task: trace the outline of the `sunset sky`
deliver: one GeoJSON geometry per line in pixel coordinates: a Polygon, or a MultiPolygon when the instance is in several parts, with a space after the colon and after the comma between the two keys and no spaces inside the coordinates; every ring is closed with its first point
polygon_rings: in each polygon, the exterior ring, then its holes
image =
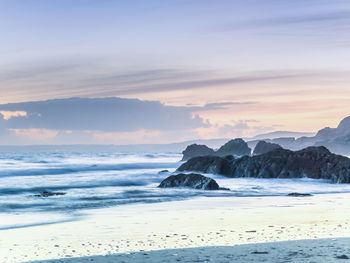
{"type": "Polygon", "coordinates": [[[316,131],[326,126],[335,127],[339,121],[350,114],[350,0],[295,0],[291,1],[271,0],[146,0],[0,0],[0,144],[50,144],[105,143],[123,144],[138,143],[163,143],[195,139],[246,137],[277,130],[304,131],[316,131]]]}

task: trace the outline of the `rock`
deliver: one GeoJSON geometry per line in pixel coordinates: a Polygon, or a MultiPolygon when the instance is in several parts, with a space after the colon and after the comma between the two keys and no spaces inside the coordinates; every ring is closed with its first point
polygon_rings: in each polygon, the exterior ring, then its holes
{"type": "Polygon", "coordinates": [[[183,156],[182,161],[185,161],[191,158],[199,156],[214,155],[215,153],[215,151],[205,145],[192,144],[192,145],[187,146],[185,150],[181,153],[183,153],[183,156]]]}
{"type": "Polygon", "coordinates": [[[41,193],[33,196],[38,197],[44,197],[57,196],[61,196],[67,194],[63,192],[54,192],[44,191],[41,193]]]}
{"type": "Polygon", "coordinates": [[[231,140],[219,148],[215,153],[215,155],[223,157],[224,156],[230,155],[235,156],[239,156],[250,155],[251,153],[251,149],[249,148],[247,143],[242,139],[238,138],[238,139],[231,140]]]}
{"type": "Polygon", "coordinates": [[[219,174],[229,176],[231,175],[233,171],[232,160],[234,160],[233,156],[228,156],[225,158],[220,157],[216,156],[202,156],[200,157],[196,157],[192,158],[178,168],[177,171],[195,171],[199,172],[215,174],[219,174]]]}
{"type": "Polygon", "coordinates": [[[266,153],[276,149],[282,149],[282,148],[279,144],[271,143],[263,141],[259,141],[255,147],[253,154],[254,155],[258,155],[266,153]]]}
{"type": "Polygon", "coordinates": [[[163,171],[159,171],[158,174],[166,173],[170,172],[167,170],[161,170],[163,171]]]}
{"type": "Polygon", "coordinates": [[[337,259],[348,259],[350,258],[346,255],[339,255],[341,256],[336,256],[337,259]]]}
{"type": "Polygon", "coordinates": [[[179,171],[196,171],[220,174],[229,177],[235,177],[278,178],[301,178],[306,177],[316,179],[327,179],[334,183],[350,183],[350,159],[346,157],[331,153],[327,148],[322,146],[318,147],[309,147],[299,151],[294,151],[283,149],[277,149],[267,153],[250,157],[245,156],[238,159],[230,158],[215,157],[211,156],[194,158],[189,160],[178,168],[179,171]]]}
{"type": "Polygon", "coordinates": [[[292,192],[294,193],[290,193],[286,196],[299,197],[313,196],[310,194],[306,193],[302,193],[292,192]]]}
{"type": "Polygon", "coordinates": [[[183,155],[182,161],[186,161],[192,158],[202,156],[217,156],[224,157],[230,155],[238,157],[251,154],[251,150],[248,146],[248,145],[244,140],[240,139],[235,139],[229,141],[218,149],[219,150],[215,151],[205,145],[200,145],[194,144],[187,146],[187,147],[183,152],[182,151],[183,155]]]}
{"type": "Polygon", "coordinates": [[[159,187],[161,188],[180,187],[188,187],[196,189],[205,190],[221,190],[219,186],[216,181],[212,179],[199,174],[195,174],[193,173],[191,174],[179,174],[173,175],[168,177],[160,183],[159,187]]]}
{"type": "Polygon", "coordinates": [[[333,154],[327,149],[321,146],[322,147],[309,147],[302,150],[293,152],[293,151],[283,149],[279,149],[260,155],[237,160],[234,165],[233,177],[247,177],[270,178],[299,178],[306,177],[316,179],[328,179],[333,182],[344,183],[350,183],[350,160],[349,158],[333,154]]]}

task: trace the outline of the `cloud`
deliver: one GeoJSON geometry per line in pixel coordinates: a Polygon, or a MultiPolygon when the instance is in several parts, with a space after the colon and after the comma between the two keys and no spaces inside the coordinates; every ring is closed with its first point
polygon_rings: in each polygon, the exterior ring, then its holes
{"type": "Polygon", "coordinates": [[[143,101],[136,99],[112,98],[98,98],[94,99],[82,98],[72,98],[68,99],[63,99],[7,104],[0,105],[0,110],[7,111],[21,111],[26,112],[27,116],[14,116],[6,121],[2,116],[2,122],[5,127],[9,129],[38,129],[61,130],[86,130],[90,131],[123,132],[136,131],[141,129],[166,131],[169,130],[184,130],[207,126],[208,124],[197,115],[192,114],[193,109],[191,107],[171,106],[167,106],[157,101],[143,101]]]}
{"type": "Polygon", "coordinates": [[[35,63],[35,66],[24,63],[20,66],[7,65],[0,68],[0,92],[7,101],[38,100],[55,98],[78,97],[99,97],[122,96],[135,96],[135,94],[164,93],[183,91],[206,89],[245,84],[246,83],[255,83],[292,79],[310,76],[310,73],[291,71],[254,71],[242,73],[221,73],[211,70],[183,70],[168,68],[146,68],[128,70],[122,69],[114,65],[110,65],[111,62],[103,62],[98,59],[81,59],[69,57],[67,61],[61,60],[39,61],[35,63]]]}
{"type": "Polygon", "coordinates": [[[222,28],[227,30],[232,29],[254,28],[263,27],[275,26],[292,25],[301,25],[322,24],[326,23],[328,24],[333,23],[333,25],[343,25],[346,23],[350,22],[350,11],[346,10],[341,11],[336,11],[320,13],[313,14],[293,15],[271,18],[256,19],[254,20],[243,22],[236,22],[231,24],[223,25],[222,28]]]}
{"type": "Polygon", "coordinates": [[[227,101],[215,103],[209,103],[203,106],[168,106],[156,101],[143,101],[136,99],[114,98],[74,98],[6,104],[0,105],[0,110],[9,114],[7,120],[0,112],[0,144],[126,144],[153,143],[167,143],[177,141],[182,141],[194,139],[249,137],[259,134],[275,130],[275,126],[268,126],[262,125],[255,119],[232,120],[222,124],[211,123],[195,114],[207,111],[226,110],[233,106],[256,104],[252,102],[235,102],[227,101]],[[25,112],[26,114],[11,114],[11,112],[25,112]]]}
{"type": "Polygon", "coordinates": [[[209,103],[205,105],[202,107],[198,107],[198,111],[207,110],[217,110],[226,109],[230,107],[231,106],[238,105],[246,105],[255,104],[258,102],[249,101],[245,101],[247,102],[227,102],[213,103],[209,103]]]}
{"type": "Polygon", "coordinates": [[[4,145],[7,144],[7,145],[10,144],[16,143],[16,138],[18,142],[19,141],[14,132],[8,129],[7,126],[7,122],[3,114],[0,113],[0,144],[4,145]]]}
{"type": "Polygon", "coordinates": [[[318,9],[314,7],[312,11],[306,9],[302,11],[294,10],[293,12],[285,10],[279,14],[273,14],[268,17],[256,18],[252,18],[249,20],[234,21],[229,23],[219,25],[214,28],[215,31],[222,32],[237,32],[235,31],[253,32],[261,37],[261,33],[271,37],[276,36],[286,37],[289,36],[294,37],[294,42],[303,38],[313,38],[323,43],[328,43],[340,45],[344,45],[349,43],[350,39],[348,34],[344,34],[344,32],[348,32],[350,25],[350,12],[349,8],[345,8],[342,10],[334,10],[330,9],[329,11],[322,10],[316,11],[318,9]]]}
{"type": "Polygon", "coordinates": [[[219,78],[203,79],[199,80],[177,81],[170,81],[165,83],[145,85],[140,85],[133,87],[129,87],[126,89],[114,89],[113,92],[116,92],[121,95],[130,94],[138,94],[154,92],[165,92],[172,91],[202,89],[210,87],[213,88],[220,86],[231,85],[235,85],[244,83],[257,82],[286,79],[295,78],[305,76],[305,74],[292,74],[289,72],[276,72],[272,73],[262,72],[257,72],[259,73],[254,73],[243,76],[239,76],[219,78]]]}
{"type": "Polygon", "coordinates": [[[244,137],[250,137],[257,134],[263,133],[274,130],[277,128],[274,126],[265,126],[254,124],[253,125],[250,123],[256,123],[259,121],[255,120],[241,120],[233,122],[233,124],[226,124],[218,127],[217,132],[218,135],[225,138],[244,137]]]}
{"type": "Polygon", "coordinates": [[[226,109],[236,105],[254,104],[254,102],[243,102],[227,101],[207,104],[202,106],[169,106],[156,101],[145,101],[133,99],[111,97],[109,98],[74,98],[4,104],[0,105],[0,144],[80,144],[91,143],[104,144],[108,143],[121,144],[152,143],[162,143],[189,140],[196,138],[202,138],[203,132],[214,132],[210,135],[214,137],[223,136],[227,137],[234,136],[240,136],[253,129],[250,125],[257,120],[247,120],[236,122],[232,125],[217,126],[195,114],[207,111],[212,111],[226,109]],[[7,119],[1,113],[6,111],[7,119]]]}

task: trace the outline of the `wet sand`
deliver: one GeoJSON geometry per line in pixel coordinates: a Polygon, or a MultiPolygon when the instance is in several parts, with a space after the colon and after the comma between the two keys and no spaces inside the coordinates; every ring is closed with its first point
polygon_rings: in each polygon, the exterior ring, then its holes
{"type": "Polygon", "coordinates": [[[239,263],[246,262],[267,262],[271,263],[292,262],[298,263],[309,262],[321,263],[324,262],[346,262],[350,260],[350,238],[345,239],[323,239],[264,243],[245,245],[240,245],[229,247],[204,247],[170,250],[163,250],[147,252],[127,253],[121,254],[80,258],[74,258],[61,260],[41,261],[43,263],[71,263],[75,262],[80,263],[86,262],[107,263],[124,263],[133,262],[137,263],[184,262],[200,262],[225,263],[235,262],[239,263]]]}
{"type": "MultiPolygon", "coordinates": [[[[272,262],[271,257],[275,258],[279,252],[275,255],[274,249],[264,250],[264,246],[269,244],[255,244],[260,243],[293,240],[330,238],[322,255],[328,253],[332,259],[339,254],[345,254],[349,256],[349,252],[342,252],[345,245],[334,243],[334,238],[345,237],[350,237],[350,194],[331,194],[306,197],[240,197],[200,198],[182,201],[152,204],[141,204],[117,207],[93,211],[82,220],[57,224],[5,230],[0,231],[0,253],[2,262],[19,262],[40,261],[54,259],[62,259],[54,262],[86,262],[91,259],[97,262],[148,262],[164,262],[152,257],[164,253],[181,254],[168,249],[187,248],[197,248],[182,251],[184,259],[179,261],[188,262],[210,262],[208,261],[191,261],[191,252],[194,256],[202,254],[211,257],[211,262],[231,262],[214,253],[217,249],[224,252],[234,260],[240,260],[239,248],[231,246],[246,244],[253,244],[243,253],[246,260],[236,262],[258,262],[256,258],[263,261],[267,255],[271,258],[265,262],[272,262]],[[252,254],[253,250],[267,252],[268,254],[252,254]],[[139,254],[114,255],[122,253],[140,252],[139,254]],[[220,248],[203,248],[203,247],[221,246],[220,248]],[[108,257],[101,257],[85,258],[97,255],[108,257]],[[73,257],[75,261],[66,261],[73,257]]],[[[290,250],[281,247],[281,252],[285,250],[294,253],[296,248],[286,243],[290,250]]],[[[318,242],[309,241],[311,249],[318,247],[318,242]]],[[[168,260],[177,260],[175,256],[168,260]]],[[[294,262],[286,260],[277,262],[294,262]]],[[[313,262],[322,262],[318,260],[313,262]]]]}

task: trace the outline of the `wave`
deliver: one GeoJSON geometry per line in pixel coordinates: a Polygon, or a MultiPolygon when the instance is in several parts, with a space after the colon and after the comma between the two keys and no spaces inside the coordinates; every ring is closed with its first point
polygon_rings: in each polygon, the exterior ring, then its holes
{"type": "Polygon", "coordinates": [[[99,171],[121,171],[125,170],[146,169],[156,169],[171,168],[175,168],[179,165],[176,163],[125,163],[123,164],[102,164],[84,165],[78,166],[80,165],[74,165],[61,167],[57,167],[47,168],[48,167],[29,169],[6,169],[0,171],[0,177],[25,176],[48,175],[68,174],[75,173],[99,171]]]}
{"type": "Polygon", "coordinates": [[[20,228],[24,228],[37,226],[50,225],[60,223],[64,223],[76,221],[80,220],[83,217],[75,215],[65,219],[50,220],[42,221],[31,223],[23,223],[7,225],[1,225],[0,223],[0,230],[7,230],[20,228]]]}
{"type": "Polygon", "coordinates": [[[138,186],[143,186],[148,184],[150,182],[144,181],[139,181],[141,182],[126,180],[120,180],[118,181],[106,181],[94,183],[78,184],[64,185],[46,186],[42,186],[27,188],[1,188],[0,191],[0,195],[13,195],[27,193],[40,193],[45,191],[49,191],[52,192],[73,189],[87,189],[92,188],[115,187],[138,186]]]}
{"type": "MultiPolygon", "coordinates": [[[[77,153],[63,154],[50,153],[44,154],[33,154],[21,156],[0,156],[0,217],[6,214],[25,216],[29,214],[29,221],[32,215],[43,213],[44,217],[59,214],[63,217],[46,220],[40,218],[34,222],[34,218],[30,223],[41,224],[44,220],[54,222],[57,219],[66,219],[65,215],[82,214],[86,210],[133,204],[168,202],[183,200],[199,197],[251,197],[274,196],[285,196],[289,193],[294,192],[317,194],[350,192],[350,185],[338,185],[319,180],[292,179],[227,178],[219,175],[205,174],[216,180],[221,187],[231,188],[231,191],[212,191],[196,190],[188,188],[177,188],[161,189],[156,186],[171,173],[157,173],[168,168],[171,171],[179,166],[178,155],[146,154],[135,155],[112,153],[89,153],[81,154],[77,153]],[[67,194],[61,196],[39,197],[34,196],[44,191],[53,192],[63,192],[67,194]]],[[[7,221],[10,223],[6,226],[4,222],[0,222],[0,227],[24,227],[30,224],[7,221]]]]}

